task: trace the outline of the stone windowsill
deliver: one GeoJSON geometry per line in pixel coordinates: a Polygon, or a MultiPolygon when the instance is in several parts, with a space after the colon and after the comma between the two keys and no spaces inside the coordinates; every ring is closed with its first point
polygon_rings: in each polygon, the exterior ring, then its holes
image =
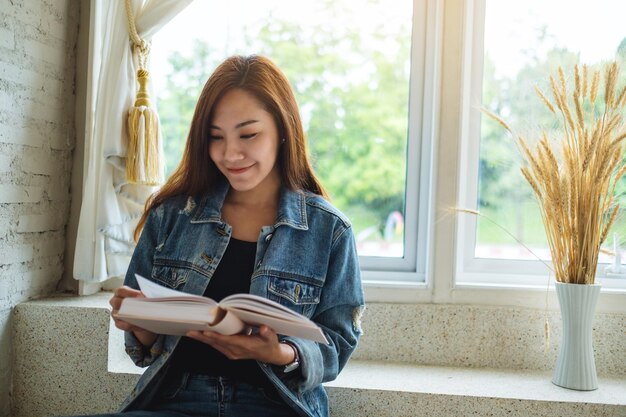
{"type": "MultiPolygon", "coordinates": [[[[550,372],[460,367],[431,366],[359,359],[351,361],[337,380],[326,384],[330,398],[333,417],[361,415],[383,416],[388,415],[398,416],[423,415],[441,416],[462,414],[516,416],[536,415],[553,417],[557,415],[580,416],[594,415],[613,416],[626,416],[626,382],[623,378],[599,377],[599,390],[586,392],[574,391],[555,386],[550,381],[550,372]]],[[[138,369],[121,353],[121,332],[113,328],[109,336],[108,293],[88,297],[58,297],[21,304],[16,309],[14,328],[17,354],[14,379],[14,417],[65,414],[76,412],[102,412],[113,410],[136,381],[138,369]],[[66,347],[61,361],[55,347],[66,347]],[[34,391],[28,387],[39,387],[34,391]],[[34,359],[39,365],[33,366],[34,359]]]]}

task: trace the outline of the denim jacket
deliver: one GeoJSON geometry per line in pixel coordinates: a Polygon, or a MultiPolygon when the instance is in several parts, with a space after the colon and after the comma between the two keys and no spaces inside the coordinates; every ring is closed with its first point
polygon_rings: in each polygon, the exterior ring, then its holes
{"type": "MultiPolygon", "coordinates": [[[[319,196],[306,192],[282,189],[275,225],[263,227],[258,238],[254,272],[251,278],[250,293],[268,298],[310,318],[322,328],[330,343],[326,345],[303,339],[279,336],[297,346],[301,364],[298,370],[284,374],[281,367],[259,362],[258,364],[284,400],[302,416],[328,417],[328,398],[321,383],[335,379],[356,347],[361,331],[360,320],[364,305],[356,247],[350,223],[339,211],[319,196]]],[[[228,244],[231,234],[231,226],[222,221],[220,213],[229,186],[225,181],[209,196],[197,200],[190,197],[174,197],[151,211],[131,260],[124,284],[137,289],[135,272],[163,285],[193,294],[203,294],[228,244]]],[[[126,351],[137,366],[148,367],[122,406],[123,410],[142,408],[160,385],[168,365],[168,360],[181,337],[160,335],[150,348],[143,347],[131,332],[126,332],[126,351]]]]}

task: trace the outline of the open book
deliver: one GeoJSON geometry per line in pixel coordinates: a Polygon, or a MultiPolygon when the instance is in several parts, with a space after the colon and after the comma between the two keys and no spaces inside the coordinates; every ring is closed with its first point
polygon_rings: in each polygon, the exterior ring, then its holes
{"type": "Polygon", "coordinates": [[[134,325],[158,334],[184,335],[191,330],[209,330],[228,335],[241,333],[255,326],[266,325],[280,334],[308,339],[321,343],[329,344],[321,328],[309,319],[275,302],[256,295],[240,293],[226,297],[219,303],[207,297],[189,294],[164,287],[136,274],[137,281],[145,298],[124,298],[116,317],[134,325]]]}

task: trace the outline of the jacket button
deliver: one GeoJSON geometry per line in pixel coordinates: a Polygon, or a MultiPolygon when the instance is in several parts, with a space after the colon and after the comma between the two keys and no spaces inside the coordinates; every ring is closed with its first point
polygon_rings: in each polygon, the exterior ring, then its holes
{"type": "Polygon", "coordinates": [[[273,234],[271,233],[269,234],[265,237],[265,241],[267,242],[270,241],[273,236],[273,234]]]}
{"type": "Polygon", "coordinates": [[[301,291],[301,285],[299,284],[297,284],[295,288],[295,297],[296,301],[298,301],[300,297],[301,291]]]}
{"type": "Polygon", "coordinates": [[[223,229],[223,228],[219,228],[216,230],[219,235],[222,236],[226,236],[227,234],[226,230],[223,229]]]}

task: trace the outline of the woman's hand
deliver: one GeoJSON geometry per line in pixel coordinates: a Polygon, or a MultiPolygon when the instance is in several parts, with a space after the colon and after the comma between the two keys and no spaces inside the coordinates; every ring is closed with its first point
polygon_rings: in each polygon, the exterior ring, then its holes
{"type": "Polygon", "coordinates": [[[210,345],[214,348],[222,353],[228,358],[233,360],[248,359],[254,359],[263,362],[276,365],[285,365],[291,363],[295,358],[295,353],[292,347],[285,344],[279,343],[277,334],[267,326],[264,325],[259,328],[258,333],[250,335],[238,334],[229,336],[210,331],[191,331],[187,333],[188,337],[210,345]]]}
{"type": "Polygon", "coordinates": [[[115,290],[113,297],[111,298],[109,302],[112,308],[111,316],[113,319],[117,328],[125,331],[129,331],[133,332],[136,338],[145,346],[151,346],[157,338],[157,334],[151,332],[140,328],[117,318],[116,315],[121,305],[124,298],[135,297],[144,297],[143,293],[127,286],[121,286],[115,290]]]}

